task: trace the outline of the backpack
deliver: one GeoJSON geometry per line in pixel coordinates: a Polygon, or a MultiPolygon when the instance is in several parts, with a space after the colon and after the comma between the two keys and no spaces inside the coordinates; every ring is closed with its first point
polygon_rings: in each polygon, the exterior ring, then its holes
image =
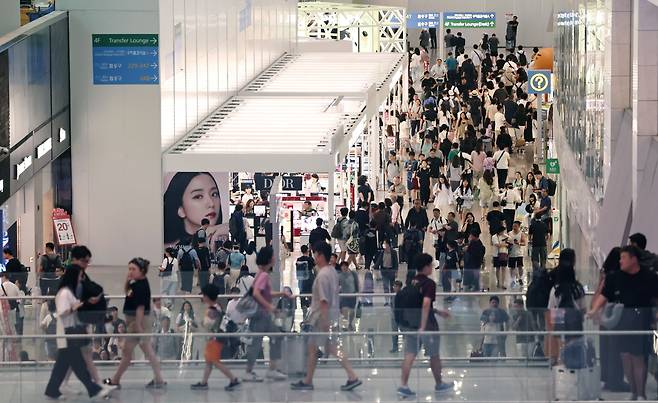
{"type": "Polygon", "coordinates": [[[527,58],[524,52],[522,53],[520,53],[518,58],[519,64],[519,65],[523,66],[527,66],[527,58]]]}
{"type": "Polygon", "coordinates": [[[547,270],[540,270],[537,271],[528,287],[526,295],[527,302],[526,303],[528,309],[546,309],[550,297],[550,293],[553,287],[553,282],[547,270]]]}
{"type": "Polygon", "coordinates": [[[296,261],[296,276],[298,281],[310,280],[310,276],[309,265],[307,261],[296,261]]]}
{"type": "Polygon", "coordinates": [[[397,324],[402,327],[412,329],[418,329],[421,323],[423,296],[418,286],[414,285],[408,285],[396,294],[394,302],[395,304],[394,317],[397,324]]]}
{"type": "Polygon", "coordinates": [[[227,263],[228,259],[229,253],[226,249],[220,247],[216,254],[216,262],[218,263],[222,262],[227,263]]]}
{"type": "Polygon", "coordinates": [[[44,266],[43,268],[43,272],[50,273],[54,273],[56,269],[56,268],[61,266],[61,262],[60,261],[59,256],[56,255],[54,259],[52,259],[48,256],[45,256],[46,260],[45,268],[44,266]]]}
{"type": "Polygon", "coordinates": [[[183,253],[179,261],[179,267],[181,272],[189,272],[194,270],[194,262],[192,258],[190,253],[192,249],[186,250],[187,249],[182,249],[183,253]]]}
{"type": "Polygon", "coordinates": [[[339,219],[333,227],[330,236],[334,239],[342,239],[342,222],[344,218],[340,219],[339,219]]]}
{"type": "Polygon", "coordinates": [[[225,279],[226,275],[225,273],[218,273],[213,276],[212,284],[216,287],[217,287],[219,295],[220,294],[225,294],[226,292],[226,283],[225,279]]]}
{"type": "Polygon", "coordinates": [[[202,243],[206,243],[207,237],[206,231],[202,228],[195,232],[193,239],[193,245],[197,245],[202,243]],[[204,235],[199,235],[201,233],[204,235]]]}
{"type": "Polygon", "coordinates": [[[557,186],[556,182],[552,179],[551,178],[547,178],[548,188],[548,195],[551,196],[555,196],[556,192],[556,188],[557,186]]]}

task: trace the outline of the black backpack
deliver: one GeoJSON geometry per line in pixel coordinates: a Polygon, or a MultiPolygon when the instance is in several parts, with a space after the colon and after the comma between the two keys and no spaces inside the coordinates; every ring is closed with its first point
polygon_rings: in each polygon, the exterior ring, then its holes
{"type": "Polygon", "coordinates": [[[521,66],[527,66],[527,58],[525,54],[526,53],[520,53],[518,59],[520,67],[521,66]]]}
{"type": "Polygon", "coordinates": [[[402,327],[412,329],[418,329],[421,323],[423,296],[418,286],[416,285],[408,285],[396,294],[394,302],[395,304],[394,317],[397,324],[402,327]]]}
{"type": "Polygon", "coordinates": [[[226,292],[226,287],[225,280],[226,274],[224,273],[219,273],[215,275],[214,275],[212,283],[215,287],[217,287],[219,295],[220,294],[225,294],[226,292]]]}
{"type": "Polygon", "coordinates": [[[548,188],[548,195],[551,196],[555,196],[556,192],[556,188],[557,186],[556,182],[552,179],[551,178],[547,178],[548,188]]]}
{"type": "Polygon", "coordinates": [[[179,263],[180,271],[185,272],[193,271],[194,269],[194,263],[193,259],[190,254],[190,253],[192,249],[187,250],[183,249],[182,250],[183,253],[179,261],[179,263]]]}
{"type": "Polygon", "coordinates": [[[56,255],[54,259],[52,259],[48,256],[45,256],[46,262],[45,267],[43,267],[43,272],[50,273],[54,273],[56,269],[57,268],[61,266],[61,262],[59,256],[56,255]]]}

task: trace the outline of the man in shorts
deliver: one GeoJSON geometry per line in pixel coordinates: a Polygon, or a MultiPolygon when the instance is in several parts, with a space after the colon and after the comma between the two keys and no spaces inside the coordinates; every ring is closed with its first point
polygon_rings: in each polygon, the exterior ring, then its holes
{"type": "MultiPolygon", "coordinates": [[[[606,276],[602,292],[594,299],[591,309],[588,313],[589,317],[596,316],[608,301],[616,301],[624,305],[623,313],[619,323],[615,329],[621,331],[649,331],[656,320],[652,310],[656,305],[658,298],[658,274],[640,266],[641,250],[634,246],[625,246],[620,253],[620,270],[606,276]]],[[[632,395],[630,400],[646,400],[647,363],[651,348],[651,336],[647,335],[627,335],[619,336],[619,346],[625,375],[630,385],[632,395]]]]}
{"type": "MultiPolygon", "coordinates": [[[[319,269],[313,284],[312,299],[307,322],[312,326],[312,332],[332,333],[338,331],[338,322],[340,317],[339,306],[339,278],[335,267],[329,263],[332,253],[331,246],[325,242],[321,241],[313,245],[315,263],[319,269]]],[[[307,375],[303,380],[291,384],[291,390],[314,390],[313,377],[317,364],[318,354],[318,346],[324,346],[326,354],[337,357],[348,376],[347,382],[339,388],[343,391],[351,391],[363,384],[353,371],[351,364],[344,352],[338,350],[335,339],[329,334],[309,337],[308,348],[307,375]]]]}
{"type": "Polygon", "coordinates": [[[512,288],[516,287],[516,285],[522,286],[524,277],[523,268],[523,260],[524,258],[523,247],[527,245],[527,240],[525,235],[521,230],[521,223],[518,221],[514,221],[512,227],[512,231],[508,233],[508,238],[510,242],[509,251],[509,257],[508,266],[511,272],[512,278],[512,288]]]}
{"type": "MultiPolygon", "coordinates": [[[[408,385],[409,376],[414,362],[422,344],[425,350],[425,355],[430,357],[430,367],[435,380],[435,392],[445,392],[453,389],[455,382],[443,382],[441,371],[441,361],[439,353],[440,341],[440,335],[424,334],[424,332],[435,332],[440,329],[435,314],[448,319],[450,315],[448,311],[438,310],[433,307],[436,296],[436,283],[432,280],[432,276],[434,259],[428,254],[423,253],[416,257],[415,266],[419,272],[411,283],[418,288],[423,297],[420,327],[417,329],[418,335],[405,335],[404,340],[405,357],[402,365],[401,384],[397,391],[400,396],[404,398],[415,397],[416,393],[411,390],[408,385]]],[[[416,329],[402,328],[403,331],[413,331],[416,329]]]]}

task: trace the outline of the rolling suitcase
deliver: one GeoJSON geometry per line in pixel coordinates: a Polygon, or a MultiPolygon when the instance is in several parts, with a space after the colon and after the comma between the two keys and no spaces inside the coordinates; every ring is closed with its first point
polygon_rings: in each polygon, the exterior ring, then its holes
{"type": "Polygon", "coordinates": [[[586,400],[584,401],[599,400],[601,393],[600,370],[600,366],[578,369],[567,369],[564,365],[553,367],[555,400],[564,401],[573,401],[586,400]]]}
{"type": "Polygon", "coordinates": [[[282,370],[289,376],[303,376],[306,374],[308,350],[307,349],[307,338],[295,333],[290,333],[289,335],[284,337],[282,348],[282,370]]]}

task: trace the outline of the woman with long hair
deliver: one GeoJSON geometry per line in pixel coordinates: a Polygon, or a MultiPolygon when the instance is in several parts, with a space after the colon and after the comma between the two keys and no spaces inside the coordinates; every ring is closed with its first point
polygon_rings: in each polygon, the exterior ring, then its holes
{"type": "Polygon", "coordinates": [[[178,172],[172,178],[164,195],[164,236],[166,245],[174,245],[184,239],[192,239],[195,233],[201,228],[203,219],[208,219],[211,225],[205,230],[207,235],[213,240],[223,219],[220,190],[214,177],[209,172],[178,172]]]}
{"type": "Polygon", "coordinates": [[[493,177],[492,171],[485,170],[482,177],[480,179],[478,185],[479,190],[480,206],[482,209],[482,216],[483,221],[487,214],[488,209],[492,204],[497,191],[493,177]]]}
{"type": "Polygon", "coordinates": [[[434,186],[432,192],[434,196],[434,207],[439,209],[443,217],[447,218],[448,213],[451,211],[450,207],[454,202],[453,193],[450,187],[449,183],[447,179],[444,175],[441,175],[438,180],[438,181],[434,186]]]}
{"type": "MultiPolygon", "coordinates": [[[[106,398],[115,387],[98,385],[92,381],[91,376],[83,358],[81,348],[89,344],[90,339],[62,338],[57,338],[57,345],[58,349],[57,358],[53,367],[50,378],[45,391],[45,395],[53,399],[59,399],[62,395],[59,389],[70,367],[83,384],[91,398],[106,398]]],[[[82,271],[78,265],[71,265],[64,272],[61,278],[59,288],[55,297],[55,304],[57,315],[56,335],[86,334],[86,327],[78,320],[77,311],[84,304],[76,298],[76,290],[80,281],[82,271]]]]}
{"type": "MultiPolygon", "coordinates": [[[[150,261],[138,257],[131,260],[128,265],[128,271],[124,288],[126,293],[123,310],[127,325],[127,334],[141,334],[150,332],[153,327],[150,312],[151,295],[149,283],[147,277],[150,261]]],[[[134,349],[138,344],[146,359],[150,362],[155,377],[145,387],[152,389],[160,389],[166,386],[166,382],[162,379],[160,363],[154,351],[149,337],[139,337],[128,337],[125,342],[120,363],[113,377],[104,380],[104,384],[119,387],[122,376],[131,364],[134,349]]]]}
{"type": "MultiPolygon", "coordinates": [[[[584,312],[586,308],[585,303],[585,292],[583,286],[576,279],[575,269],[576,255],[574,250],[568,248],[562,250],[559,257],[558,265],[556,269],[556,281],[550,295],[548,307],[551,311],[551,317],[554,327],[559,328],[557,325],[562,325],[565,329],[563,330],[578,331],[583,329],[584,312]]],[[[582,336],[566,336],[567,340],[582,336]]]]}
{"type": "Polygon", "coordinates": [[[429,201],[430,197],[430,181],[431,171],[425,159],[420,163],[419,168],[416,172],[416,176],[418,179],[419,187],[420,199],[422,203],[423,207],[426,207],[429,201]]]}
{"type": "Polygon", "coordinates": [[[471,186],[469,180],[465,177],[461,182],[459,186],[454,193],[454,197],[460,217],[460,221],[464,221],[464,217],[466,213],[470,213],[473,205],[473,194],[471,186]]]}
{"type": "MultiPolygon", "coordinates": [[[[620,337],[613,335],[599,335],[600,345],[600,354],[601,380],[604,384],[603,388],[610,391],[617,392],[628,392],[631,388],[624,380],[623,365],[619,346],[622,341],[620,337]]],[[[602,293],[606,277],[621,270],[620,263],[621,247],[615,247],[608,254],[601,268],[598,287],[592,300],[595,300],[598,295],[602,293]]],[[[601,325],[599,329],[603,331],[616,330],[606,328],[601,325]]]]}
{"type": "Polygon", "coordinates": [[[534,194],[534,190],[537,186],[534,175],[532,172],[528,172],[526,176],[525,187],[523,194],[523,198],[525,203],[530,203],[530,197],[534,194]]]}

